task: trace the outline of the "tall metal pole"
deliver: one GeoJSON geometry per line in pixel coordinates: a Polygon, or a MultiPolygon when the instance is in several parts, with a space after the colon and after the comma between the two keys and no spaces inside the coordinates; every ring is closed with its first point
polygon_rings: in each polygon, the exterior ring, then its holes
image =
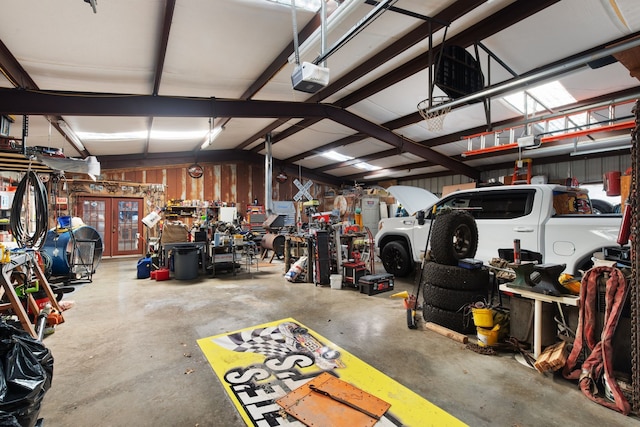
{"type": "Polygon", "coordinates": [[[273,212],[272,189],[273,185],[272,181],[273,171],[272,144],[271,137],[271,133],[267,133],[265,140],[265,147],[266,151],[265,160],[265,190],[264,201],[266,212],[269,216],[273,212]]]}

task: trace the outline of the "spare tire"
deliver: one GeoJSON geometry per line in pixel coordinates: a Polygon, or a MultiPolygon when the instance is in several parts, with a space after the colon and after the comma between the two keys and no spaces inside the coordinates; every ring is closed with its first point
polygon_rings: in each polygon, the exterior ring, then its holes
{"type": "Polygon", "coordinates": [[[475,330],[475,326],[471,318],[465,319],[465,315],[463,311],[452,311],[444,310],[428,304],[423,304],[423,317],[426,322],[432,322],[439,325],[460,333],[467,334],[472,334],[475,330]]]}
{"type": "Polygon", "coordinates": [[[487,289],[475,290],[459,290],[443,288],[425,282],[423,289],[423,298],[424,304],[428,304],[446,310],[457,311],[474,303],[480,301],[486,301],[487,297],[487,289]]]}
{"type": "Polygon", "coordinates": [[[473,258],[476,254],[478,242],[478,231],[476,222],[472,215],[466,211],[458,210],[447,210],[439,213],[435,218],[431,232],[430,243],[431,255],[436,262],[445,265],[458,265],[458,260],[466,258],[473,258]]]}
{"type": "Polygon", "coordinates": [[[488,289],[490,284],[489,280],[490,278],[488,270],[484,268],[474,269],[468,269],[460,267],[429,262],[424,267],[421,278],[421,282],[444,288],[458,290],[483,290],[488,289]]]}

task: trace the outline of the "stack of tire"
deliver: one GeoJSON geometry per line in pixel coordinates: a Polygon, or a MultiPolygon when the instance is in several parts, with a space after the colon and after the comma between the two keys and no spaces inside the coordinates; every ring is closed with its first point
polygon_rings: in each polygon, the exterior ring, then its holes
{"type": "Polygon", "coordinates": [[[477,301],[486,301],[489,287],[489,273],[487,269],[481,268],[470,269],[458,266],[458,261],[465,258],[475,258],[478,242],[478,232],[475,220],[471,214],[462,210],[443,210],[433,219],[430,241],[430,261],[423,264],[420,281],[423,291],[423,316],[425,320],[464,334],[475,333],[475,326],[467,308],[477,301]]]}

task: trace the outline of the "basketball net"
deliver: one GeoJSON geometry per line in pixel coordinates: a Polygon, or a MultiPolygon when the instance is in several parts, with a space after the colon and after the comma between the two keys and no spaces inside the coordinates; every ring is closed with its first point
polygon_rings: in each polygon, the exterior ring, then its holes
{"type": "Polygon", "coordinates": [[[432,98],[431,107],[429,107],[429,100],[428,98],[420,102],[417,107],[420,114],[426,122],[428,130],[433,131],[441,131],[443,128],[443,123],[446,116],[451,110],[451,106],[438,107],[441,105],[449,103],[452,99],[447,96],[438,96],[432,98]]]}

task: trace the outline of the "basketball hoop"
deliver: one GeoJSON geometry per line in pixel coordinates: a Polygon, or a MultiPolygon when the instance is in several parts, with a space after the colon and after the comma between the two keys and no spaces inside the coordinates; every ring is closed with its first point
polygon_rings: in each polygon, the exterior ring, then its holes
{"type": "Polygon", "coordinates": [[[446,106],[452,99],[447,96],[437,96],[432,98],[431,107],[429,107],[429,98],[422,101],[417,105],[418,110],[420,114],[426,122],[428,130],[433,131],[441,131],[443,128],[443,123],[446,116],[451,110],[451,106],[446,106]]]}

